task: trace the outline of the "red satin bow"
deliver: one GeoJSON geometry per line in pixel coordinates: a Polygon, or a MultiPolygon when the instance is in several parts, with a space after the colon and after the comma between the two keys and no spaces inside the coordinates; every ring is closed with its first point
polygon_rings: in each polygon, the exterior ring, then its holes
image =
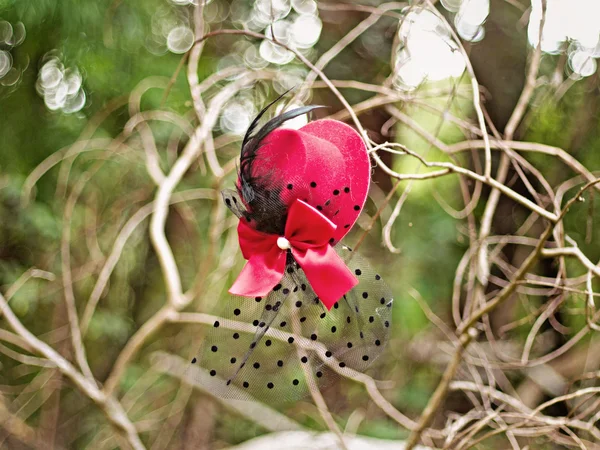
{"type": "MultiPolygon", "coordinates": [[[[291,252],[295,260],[303,270],[314,291],[328,310],[345,294],[359,282],[329,243],[337,227],[334,223],[314,208],[301,200],[295,200],[289,209],[283,237],[289,241],[291,252]]],[[[278,246],[279,236],[258,231],[250,227],[245,219],[241,219],[238,226],[239,243],[244,257],[248,261],[229,291],[231,294],[250,297],[265,296],[279,283],[284,274],[286,263],[286,251],[278,246]]]]}

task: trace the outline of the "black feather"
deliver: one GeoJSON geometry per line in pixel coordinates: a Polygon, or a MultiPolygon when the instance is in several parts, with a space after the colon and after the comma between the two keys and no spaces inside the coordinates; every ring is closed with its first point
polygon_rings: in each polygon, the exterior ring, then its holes
{"type": "Polygon", "coordinates": [[[264,232],[281,234],[285,225],[285,220],[287,216],[287,210],[280,200],[280,190],[264,176],[258,177],[254,175],[253,165],[256,160],[257,154],[267,136],[273,131],[280,127],[284,122],[324,106],[314,105],[296,108],[272,118],[255,133],[259,121],[268,109],[283,97],[287,92],[268,105],[260,112],[250,125],[243,139],[238,174],[239,179],[238,190],[241,197],[248,207],[247,218],[254,221],[257,229],[264,232]]]}
{"type": "Polygon", "coordinates": [[[249,127],[244,136],[242,144],[242,149],[244,148],[250,139],[253,132],[258,125],[258,123],[266,111],[272,106],[280,100],[288,93],[292,90],[290,89],[283,93],[278,97],[261,110],[252,122],[249,127]]]}
{"type": "Polygon", "coordinates": [[[314,105],[297,108],[279,115],[268,121],[256,134],[252,135],[252,133],[257,126],[259,120],[270,107],[282,97],[280,97],[265,107],[257,116],[251,124],[244,138],[241,152],[239,174],[242,190],[241,194],[245,201],[249,202],[252,201],[252,191],[247,189],[252,187],[253,176],[252,173],[252,164],[256,158],[256,154],[265,138],[273,131],[278,128],[286,121],[307,113],[315,109],[326,107],[319,105],[314,105]]]}

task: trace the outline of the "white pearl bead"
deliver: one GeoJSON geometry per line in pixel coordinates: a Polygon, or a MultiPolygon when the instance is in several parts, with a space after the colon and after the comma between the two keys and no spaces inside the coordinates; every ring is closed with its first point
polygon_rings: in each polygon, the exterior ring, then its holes
{"type": "Polygon", "coordinates": [[[284,237],[279,237],[277,240],[277,245],[280,249],[285,250],[290,249],[291,247],[291,245],[289,241],[284,237]]]}

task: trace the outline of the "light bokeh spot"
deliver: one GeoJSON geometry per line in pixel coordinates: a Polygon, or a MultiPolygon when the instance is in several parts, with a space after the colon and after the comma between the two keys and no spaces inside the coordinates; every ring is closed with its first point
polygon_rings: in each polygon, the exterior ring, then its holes
{"type": "Polygon", "coordinates": [[[44,62],[39,72],[36,87],[38,94],[42,97],[47,108],[52,111],[59,111],[68,114],[75,113],[83,109],[86,103],[86,96],[83,86],[83,78],[78,68],[74,67],[70,67],[66,68],[57,55],[50,53],[44,58],[44,62]]]}
{"type": "MultiPolygon", "coordinates": [[[[547,0],[545,23],[542,32],[541,48],[543,52],[551,54],[568,53],[569,67],[575,76],[584,77],[589,76],[596,72],[597,63],[596,58],[600,57],[600,2],[596,0],[547,0]]],[[[542,15],[542,5],[541,0],[532,0],[532,9],[528,29],[528,38],[531,46],[536,47],[539,41],[539,31],[542,15]]]]}
{"type": "Polygon", "coordinates": [[[192,30],[187,26],[176,26],[170,30],[167,36],[167,46],[169,50],[173,53],[180,54],[187,52],[192,46],[194,42],[194,34],[192,30]]]}
{"type": "Polygon", "coordinates": [[[465,61],[457,46],[452,40],[445,25],[437,16],[427,9],[418,9],[412,8],[407,14],[398,31],[398,36],[402,45],[395,58],[394,83],[395,87],[402,90],[413,90],[426,81],[438,81],[453,77],[460,77],[465,69],[465,61]]]}
{"type": "Polygon", "coordinates": [[[245,133],[256,114],[254,103],[253,99],[241,96],[240,97],[229,102],[223,110],[220,119],[220,127],[225,132],[237,135],[242,135],[245,133]]]}
{"type": "Polygon", "coordinates": [[[25,40],[26,32],[24,24],[20,21],[13,24],[0,18],[0,86],[7,87],[14,87],[21,79],[22,74],[29,64],[29,58],[27,55],[17,60],[21,62],[16,64],[12,53],[13,49],[19,46],[25,40]]]}
{"type": "Polygon", "coordinates": [[[10,53],[6,51],[2,50],[0,50],[0,78],[2,78],[11,70],[12,66],[12,57],[10,53]]]}

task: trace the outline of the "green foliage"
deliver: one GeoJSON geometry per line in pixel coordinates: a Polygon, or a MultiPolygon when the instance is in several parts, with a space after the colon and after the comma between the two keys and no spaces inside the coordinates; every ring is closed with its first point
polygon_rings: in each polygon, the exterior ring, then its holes
{"type": "MultiPolygon", "coordinates": [[[[179,11],[166,1],[0,0],[0,19],[23,22],[28,33],[24,43],[11,51],[16,65],[25,69],[16,88],[0,88],[0,286],[3,292],[33,266],[56,275],[56,281],[30,280],[9,301],[14,312],[34,334],[42,336],[71,358],[68,336],[53,341],[52,330],[66,325],[62,287],[61,243],[66,201],[79,179],[91,176],[73,211],[69,245],[77,310],[80,318],[120,230],[142,206],[152,202],[157,187],[147,174],[145,155],[135,130],[126,136],[124,128],[130,118],[127,99],[140,82],[151,77],[157,84],[141,97],[141,110],[161,110],[176,114],[192,126],[197,125],[185,76],[180,72],[165,102],[164,89],[181,60],[181,55],[151,53],[147,45],[155,13],[172,20],[179,11]],[[66,66],[80,68],[87,99],[84,109],[71,115],[49,110],[35,88],[39,71],[47,54],[58,54],[66,66]],[[49,170],[37,184],[29,204],[21,202],[25,179],[37,165],[59,150],[71,148],[110,102],[122,96],[121,105],[94,129],[93,138],[131,139],[128,144],[82,153],[49,170]]],[[[452,324],[451,303],[455,271],[469,244],[465,221],[452,217],[447,210],[465,208],[457,175],[424,181],[402,182],[390,202],[392,208],[406,189],[411,189],[390,237],[400,254],[391,254],[382,247],[379,221],[361,248],[395,292],[393,333],[388,352],[371,371],[374,378],[395,380],[393,386],[382,389],[387,398],[408,416],[415,417],[422,411],[439,381],[440,365],[422,355],[420,342],[435,343],[440,334],[414,298],[418,295],[445,323],[452,324]]],[[[126,342],[165,302],[167,295],[160,265],[151,244],[145,218],[129,238],[101,297],[84,340],[92,370],[103,380],[126,342]]],[[[520,139],[561,147],[596,174],[600,171],[598,86],[582,79],[556,99],[554,87],[540,86],[519,132],[520,139]]],[[[201,295],[188,310],[209,313],[212,305],[226,300],[226,287],[243,264],[241,256],[230,257],[225,239],[218,239],[211,249],[211,228],[215,215],[212,199],[173,205],[166,227],[185,290],[195,285],[201,269],[211,272],[219,262],[226,269],[201,284],[201,295]],[[217,254],[210,268],[203,267],[210,250],[217,254]]],[[[448,146],[474,136],[468,135],[444,113],[475,125],[470,82],[465,77],[457,83],[426,83],[414,95],[431,90],[447,91],[439,95],[394,105],[426,132],[448,146]]],[[[391,19],[384,19],[325,68],[331,78],[382,84],[390,69],[389,63],[391,19]]],[[[150,372],[147,353],[160,349],[187,356],[203,337],[201,326],[172,326],[150,337],[119,383],[123,392],[134,391],[145,384],[150,372]]],[[[371,405],[362,386],[347,381],[339,417],[347,418],[356,408],[369,408],[359,433],[385,439],[406,439],[407,433],[371,405]]],[[[69,423],[73,449],[88,446],[105,424],[105,416],[71,388],[62,391],[60,401],[66,416],[80,418],[69,423]]],[[[565,231],[584,247],[590,261],[600,261],[598,192],[573,207],[565,221],[565,231]]],[[[249,421],[221,409],[215,413],[214,442],[234,445],[266,431],[249,421]]],[[[170,405],[181,387],[172,377],[160,376],[141,395],[143,402],[131,415],[142,422],[147,416],[170,405]]],[[[547,297],[522,295],[514,302],[511,319],[523,321],[498,339],[523,343],[547,297]]],[[[170,124],[152,120],[150,128],[160,154],[160,167],[166,171],[188,140],[170,124]]],[[[407,124],[397,124],[393,138],[430,161],[467,162],[462,155],[452,159],[407,124]]],[[[568,329],[560,339],[570,339],[587,325],[583,311],[587,300],[581,293],[567,296],[557,318],[568,329]]],[[[575,176],[553,156],[534,153],[526,156],[554,186],[575,176]]],[[[225,39],[206,44],[198,72],[201,80],[214,73],[234,42],[225,39]]],[[[525,221],[529,212],[503,197],[494,227],[509,235],[525,221]]],[[[216,186],[199,159],[177,190],[233,186],[233,174],[216,186]]],[[[327,31],[310,57],[329,49],[354,23],[355,15],[341,16],[338,22],[327,31]]],[[[300,403],[285,410],[308,428],[322,430],[323,424],[314,409],[305,410],[300,403]]],[[[13,370],[19,364],[2,354],[0,383],[14,390],[24,379],[13,370]]],[[[394,155],[389,166],[399,173],[429,173],[413,156],[394,155]]],[[[367,100],[373,93],[352,89],[341,90],[352,104],[367,100]]],[[[565,269],[572,277],[586,274],[580,263],[568,258],[565,269]]],[[[337,100],[320,89],[311,100],[331,104],[335,113],[337,100]]],[[[237,144],[219,148],[224,161],[238,152],[237,144]]],[[[377,115],[365,112],[370,131],[378,132],[377,115]]],[[[253,88],[266,98],[274,93],[268,82],[253,88]]],[[[549,77],[556,61],[546,57],[542,74],[549,77]]],[[[484,204],[483,199],[474,210],[476,226],[480,225],[484,204]]],[[[553,277],[557,266],[540,264],[538,270],[553,277]]],[[[515,176],[510,187],[531,197],[515,176]]],[[[510,80],[508,91],[520,92],[522,80],[510,80]]],[[[497,440],[478,448],[504,448],[505,441],[497,440]]],[[[36,368],[26,375],[29,381],[44,372],[36,368]]],[[[460,410],[460,402],[451,400],[446,408],[460,410]]],[[[350,236],[349,242],[357,242],[361,229],[350,236]]],[[[509,372],[508,382],[519,381],[519,376],[509,372]]],[[[389,216],[390,208],[384,208],[383,223],[389,216]]],[[[485,106],[494,112],[493,98],[485,106]]],[[[375,173],[381,180],[390,181],[380,172],[375,173]]],[[[483,188],[482,198],[486,199],[490,190],[483,188]]],[[[571,188],[562,203],[576,192],[571,188]]],[[[223,229],[232,226],[223,218],[223,229]]],[[[507,261],[515,249],[509,247],[507,261]]]]}
{"type": "Polygon", "coordinates": [[[363,423],[359,429],[359,433],[362,435],[373,437],[381,439],[398,440],[406,439],[408,437],[408,433],[398,427],[396,423],[384,420],[371,420],[363,423]]]}

